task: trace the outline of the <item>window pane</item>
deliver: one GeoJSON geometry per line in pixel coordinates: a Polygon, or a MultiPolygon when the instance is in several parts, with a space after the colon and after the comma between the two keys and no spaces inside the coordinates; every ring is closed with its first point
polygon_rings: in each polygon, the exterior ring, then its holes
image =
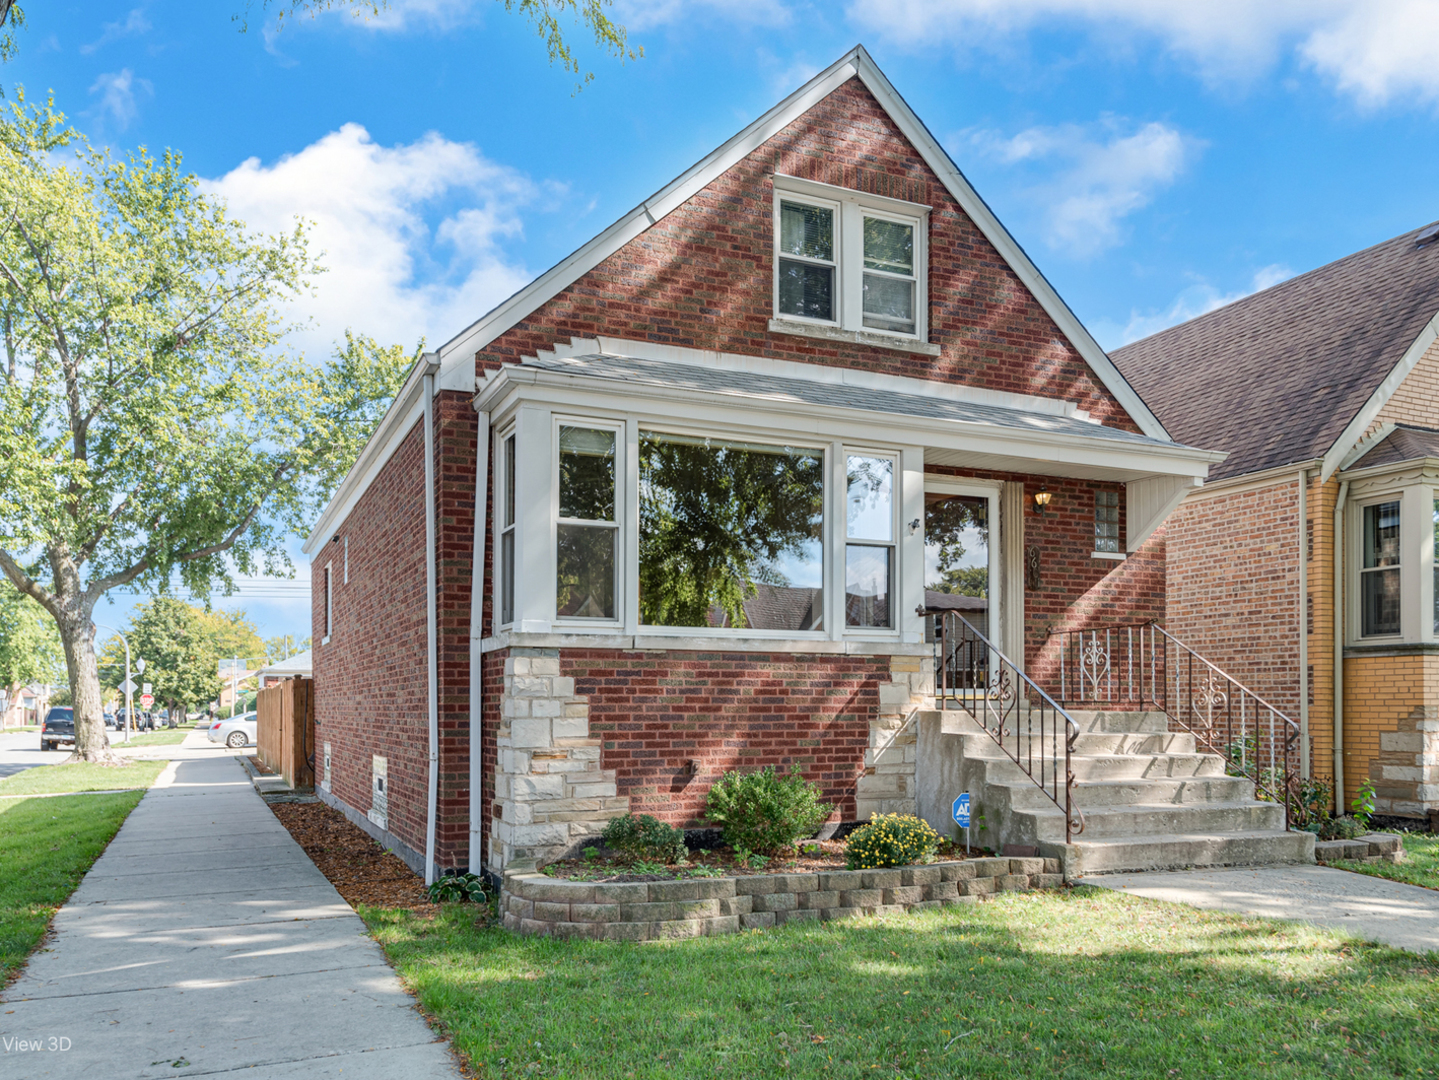
{"type": "Polygon", "coordinates": [[[503,502],[503,526],[509,526],[515,524],[515,436],[511,435],[504,442],[504,468],[505,472],[503,502]]]}
{"type": "Polygon", "coordinates": [[[1400,502],[1396,501],[1364,507],[1364,568],[1399,566],[1399,546],[1400,502]]]}
{"type": "Polygon", "coordinates": [[[974,497],[951,497],[930,493],[925,496],[924,540],[925,544],[925,606],[927,610],[956,610],[981,633],[988,634],[989,552],[988,500],[974,497]]]}
{"type": "Polygon", "coordinates": [[[822,630],[824,459],[821,451],[641,432],[639,447],[640,619],[647,625],[744,627],[773,630],[822,630]]]}
{"type": "Polygon", "coordinates": [[[557,614],[562,617],[613,619],[615,615],[615,550],[618,530],[613,528],[562,524],[557,527],[557,614]]]}
{"type": "Polygon", "coordinates": [[[864,264],[866,269],[881,270],[896,274],[911,275],[913,271],[913,226],[874,218],[865,217],[864,222],[864,264]]]}
{"type": "Polygon", "coordinates": [[[834,268],[781,259],[779,263],[779,292],[778,313],[830,321],[834,321],[833,291],[834,268]]]}
{"type": "Polygon", "coordinates": [[[847,458],[847,538],[889,542],[893,540],[893,477],[894,463],[891,459],[852,455],[847,458]]]}
{"type": "Polygon", "coordinates": [[[828,261],[833,261],[833,210],[787,202],[781,202],[781,226],[780,253],[828,261]]]}
{"type": "Polygon", "coordinates": [[[1433,512],[1433,528],[1432,537],[1434,553],[1433,564],[1433,580],[1434,630],[1439,634],[1439,498],[1435,498],[1433,512]]]}
{"type": "Polygon", "coordinates": [[[1396,567],[1361,574],[1362,635],[1377,635],[1396,634],[1400,632],[1400,570],[1396,567]]]}
{"type": "Polygon", "coordinates": [[[1095,491],[1095,550],[1102,552],[1119,552],[1119,497],[1117,492],[1107,491],[1095,491]]]}
{"type": "Polygon", "coordinates": [[[560,482],[559,513],[560,518],[601,521],[614,521],[615,463],[615,431],[561,426],[560,437],[559,478],[560,482]]]}
{"type": "Polygon", "coordinates": [[[865,273],[863,280],[863,322],[866,327],[909,333],[915,331],[914,296],[915,285],[913,281],[884,277],[880,275],[865,273]]]}
{"type": "Polygon", "coordinates": [[[891,547],[848,545],[846,556],[846,625],[852,627],[890,627],[890,606],[889,602],[891,547]]]}
{"type": "Polygon", "coordinates": [[[500,622],[505,625],[514,621],[514,580],[515,576],[514,559],[514,544],[515,534],[512,528],[501,536],[501,609],[500,622]]]}

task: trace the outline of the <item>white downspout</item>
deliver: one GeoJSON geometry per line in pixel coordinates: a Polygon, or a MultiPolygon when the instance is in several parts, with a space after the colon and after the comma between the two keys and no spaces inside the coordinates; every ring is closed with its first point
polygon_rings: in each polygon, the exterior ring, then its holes
{"type": "Polygon", "coordinates": [[[1336,813],[1341,812],[1344,804],[1344,651],[1346,610],[1345,605],[1345,581],[1344,566],[1346,503],[1349,480],[1343,480],[1340,486],[1334,511],[1333,534],[1333,629],[1334,697],[1333,710],[1334,724],[1333,769],[1336,813]]]}
{"type": "Polygon", "coordinates": [[[428,359],[429,366],[423,380],[426,567],[426,618],[428,685],[428,767],[425,878],[427,887],[435,881],[437,797],[439,759],[438,706],[437,607],[434,465],[434,371],[439,367],[436,360],[428,359]]]}
{"type": "Polygon", "coordinates": [[[482,720],[483,655],[481,651],[485,586],[484,572],[486,543],[489,531],[487,515],[490,429],[488,413],[478,412],[477,417],[477,445],[470,631],[469,806],[469,844],[468,867],[470,873],[481,875],[485,873],[483,854],[483,753],[482,720]]]}
{"type": "Polygon", "coordinates": [[[1308,586],[1307,572],[1308,550],[1307,494],[1308,468],[1300,470],[1298,478],[1298,530],[1299,548],[1298,573],[1299,595],[1299,667],[1300,689],[1301,765],[1301,778],[1308,779],[1311,773],[1310,762],[1309,709],[1310,689],[1308,663],[1308,586]]]}

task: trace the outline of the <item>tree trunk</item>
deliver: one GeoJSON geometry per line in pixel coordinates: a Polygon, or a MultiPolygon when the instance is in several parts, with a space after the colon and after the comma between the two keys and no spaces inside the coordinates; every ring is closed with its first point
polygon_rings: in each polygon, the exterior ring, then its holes
{"type": "Polygon", "coordinates": [[[64,618],[56,620],[66,658],[73,709],[76,739],[75,754],[68,760],[104,763],[114,763],[120,760],[110,746],[103,719],[103,712],[91,612],[80,597],[60,598],[65,605],[64,618]]]}

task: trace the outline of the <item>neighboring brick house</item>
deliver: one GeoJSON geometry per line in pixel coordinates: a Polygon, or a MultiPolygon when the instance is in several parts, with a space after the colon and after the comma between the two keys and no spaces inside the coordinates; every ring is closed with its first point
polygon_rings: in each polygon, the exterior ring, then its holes
{"type": "Polygon", "coordinates": [[[1345,809],[1367,775],[1377,783],[1380,813],[1421,818],[1439,813],[1439,617],[1435,527],[1439,509],[1439,225],[1394,238],[1116,351],[1112,359],[1177,439],[1225,450],[1230,455],[1170,518],[1166,527],[1168,628],[1296,718],[1306,730],[1311,774],[1340,782],[1345,809]]]}
{"type": "Polygon", "coordinates": [[[418,365],[304,546],[315,562],[314,676],[321,793],[418,867],[498,871],[513,860],[571,851],[628,808],[699,827],[707,787],[727,768],[794,764],[823,786],[843,822],[915,807],[913,710],[932,696],[932,651],[920,613],[927,590],[969,594],[995,644],[1022,662],[1040,652],[1050,628],[1163,615],[1163,519],[1223,455],[1175,444],[861,48],[856,49],[565,260],[445,344],[418,365]]]}

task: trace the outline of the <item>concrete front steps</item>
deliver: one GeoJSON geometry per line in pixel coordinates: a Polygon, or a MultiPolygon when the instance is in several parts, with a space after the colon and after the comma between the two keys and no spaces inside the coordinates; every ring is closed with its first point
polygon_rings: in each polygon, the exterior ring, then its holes
{"type": "MultiPolygon", "coordinates": [[[[1076,778],[1074,801],[1084,817],[1084,829],[1066,846],[1063,813],[965,711],[953,708],[920,714],[917,780],[921,814],[945,835],[954,835],[948,804],[959,791],[969,791],[976,810],[975,842],[999,850],[1006,844],[1034,845],[1047,857],[1062,857],[1070,879],[1088,874],[1194,867],[1314,863],[1314,836],[1285,830],[1283,805],[1255,800],[1252,781],[1225,775],[1223,758],[1197,750],[1193,734],[1167,731],[1165,715],[1152,712],[1071,712],[1081,729],[1070,763],[1076,778]]],[[[1037,766],[1043,752],[1055,746],[1051,738],[1033,740],[1007,735],[1006,746],[1037,766]]]]}

